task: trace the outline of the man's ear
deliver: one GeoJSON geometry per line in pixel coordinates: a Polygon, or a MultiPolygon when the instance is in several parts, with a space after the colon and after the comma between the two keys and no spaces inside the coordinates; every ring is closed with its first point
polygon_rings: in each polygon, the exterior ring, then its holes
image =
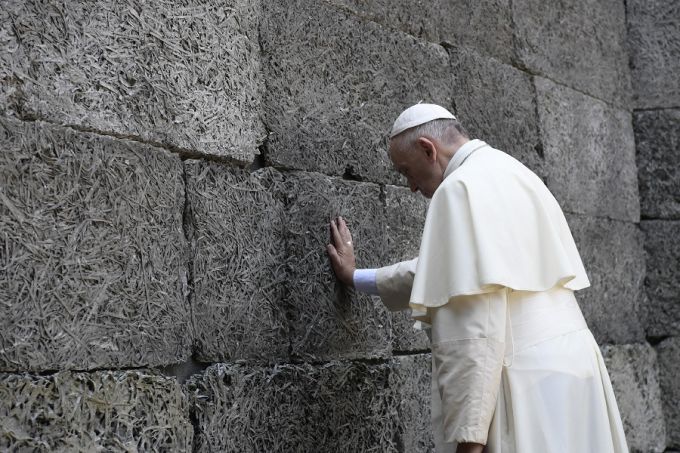
{"type": "Polygon", "coordinates": [[[424,152],[429,162],[435,162],[437,158],[437,149],[433,141],[425,137],[419,137],[417,140],[418,147],[424,152]]]}

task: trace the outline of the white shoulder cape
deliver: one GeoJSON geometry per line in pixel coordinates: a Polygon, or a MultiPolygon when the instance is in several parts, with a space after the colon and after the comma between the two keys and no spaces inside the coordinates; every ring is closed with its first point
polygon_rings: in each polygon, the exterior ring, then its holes
{"type": "Polygon", "coordinates": [[[426,317],[426,307],[443,306],[454,296],[478,294],[497,290],[503,287],[526,291],[545,291],[559,285],[572,290],[582,289],[590,285],[580,257],[563,213],[558,203],[539,177],[514,158],[479,141],[474,141],[482,144],[457,168],[447,176],[433,195],[427,214],[410,302],[414,317],[426,317]]]}

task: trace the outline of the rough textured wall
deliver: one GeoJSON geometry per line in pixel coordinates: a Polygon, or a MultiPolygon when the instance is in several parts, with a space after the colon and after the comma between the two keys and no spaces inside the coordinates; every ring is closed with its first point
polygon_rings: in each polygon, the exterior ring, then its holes
{"type": "Polygon", "coordinates": [[[645,330],[658,355],[660,391],[666,425],[666,444],[669,449],[680,450],[680,380],[677,375],[680,370],[680,79],[677,74],[680,67],[680,0],[668,0],[653,2],[628,0],[628,37],[634,101],[633,121],[636,144],[642,226],[644,236],[647,272],[644,286],[647,311],[645,330]]]}
{"type": "Polygon", "coordinates": [[[336,0],[201,0],[129,2],[8,0],[0,10],[0,366],[0,448],[10,450],[339,451],[431,452],[429,420],[430,359],[426,337],[413,329],[407,315],[388,313],[378,300],[345,290],[334,281],[325,254],[329,219],[342,214],[353,229],[360,266],[378,266],[416,255],[426,205],[392,169],[386,154],[386,134],[396,114],[420,99],[441,104],[456,112],[473,135],[518,157],[544,179],[564,208],[593,284],[577,296],[606,358],[632,451],[659,452],[680,446],[677,378],[680,286],[679,83],[673,72],[679,60],[678,1],[576,0],[556,3],[533,0],[438,1],[336,0]]]}

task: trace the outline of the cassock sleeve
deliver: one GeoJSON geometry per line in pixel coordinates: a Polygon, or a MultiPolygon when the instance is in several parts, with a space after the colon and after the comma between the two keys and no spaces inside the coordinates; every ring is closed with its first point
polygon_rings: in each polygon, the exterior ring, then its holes
{"type": "Polygon", "coordinates": [[[356,290],[362,293],[373,295],[379,295],[376,283],[376,273],[377,269],[356,269],[353,274],[353,283],[356,290]]]}
{"type": "Polygon", "coordinates": [[[454,297],[445,305],[431,309],[432,335],[432,353],[437,386],[442,402],[444,441],[449,442],[471,442],[486,444],[489,429],[499,392],[505,345],[507,298],[507,288],[493,292],[454,297]]]}
{"type": "Polygon", "coordinates": [[[415,259],[401,262],[388,266],[377,269],[376,276],[376,283],[380,298],[384,305],[391,311],[397,311],[409,309],[409,302],[418,260],[416,257],[415,259]]]}

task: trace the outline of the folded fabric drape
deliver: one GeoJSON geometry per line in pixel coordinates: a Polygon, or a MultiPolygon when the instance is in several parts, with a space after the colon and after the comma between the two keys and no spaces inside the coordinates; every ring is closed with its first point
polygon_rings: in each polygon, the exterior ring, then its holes
{"type": "Polygon", "coordinates": [[[415,318],[428,321],[427,308],[445,305],[452,297],[490,292],[504,287],[526,291],[546,291],[557,285],[576,291],[590,285],[568,225],[559,205],[542,181],[520,162],[503,152],[492,148],[479,140],[473,140],[459,149],[449,165],[457,168],[447,168],[448,175],[434,194],[428,210],[410,302],[415,318]],[[465,148],[474,151],[461,163],[456,157],[465,148]]]}

